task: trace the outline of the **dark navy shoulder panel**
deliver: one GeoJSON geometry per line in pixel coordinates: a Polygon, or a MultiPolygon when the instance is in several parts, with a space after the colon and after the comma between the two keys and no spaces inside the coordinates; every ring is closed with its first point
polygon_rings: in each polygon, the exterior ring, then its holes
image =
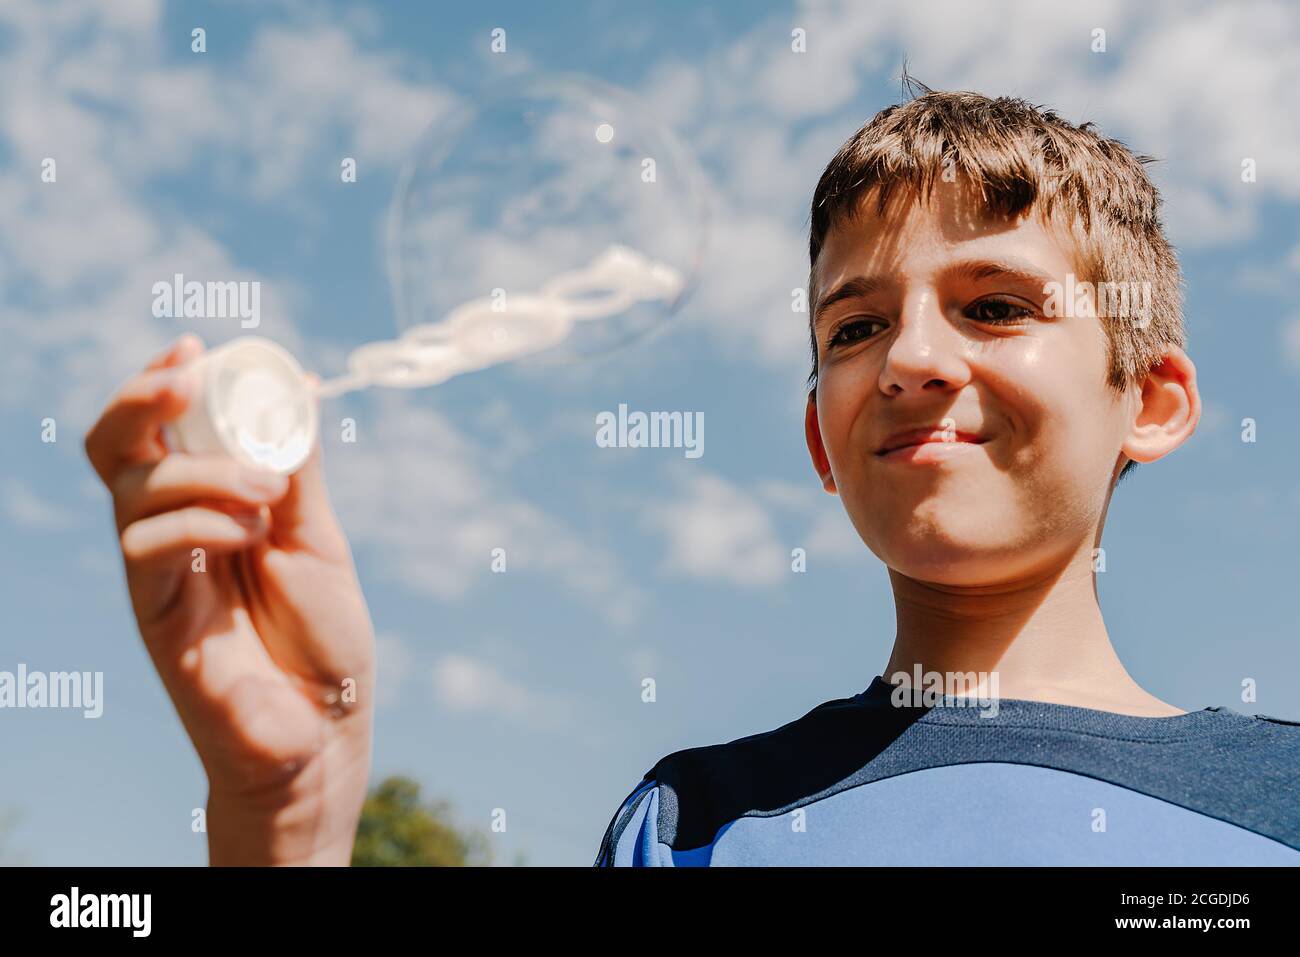
{"type": "Polygon", "coordinates": [[[895,740],[919,715],[891,708],[865,707],[858,697],[825,702],[802,717],[773,730],[740,738],[726,743],[680,750],[662,758],[649,773],[660,783],[658,838],[674,849],[683,850],[707,845],[723,824],[750,813],[778,813],[831,790],[866,765],[895,740]]]}

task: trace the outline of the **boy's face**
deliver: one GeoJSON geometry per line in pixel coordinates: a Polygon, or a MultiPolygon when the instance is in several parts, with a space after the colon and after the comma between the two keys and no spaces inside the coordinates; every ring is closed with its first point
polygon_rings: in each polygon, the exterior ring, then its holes
{"type": "MultiPolygon", "coordinates": [[[[817,262],[815,316],[819,369],[817,390],[808,407],[807,436],[812,459],[828,491],[837,492],[863,541],[892,569],[919,580],[966,586],[1023,576],[1093,544],[1124,451],[1143,461],[1151,459],[1150,444],[1126,446],[1144,402],[1137,387],[1120,396],[1107,386],[1106,334],[1095,314],[1045,318],[1046,282],[1063,284],[1075,269],[1068,238],[1045,226],[1036,213],[1013,222],[986,219],[977,197],[963,184],[939,182],[927,207],[899,189],[881,218],[870,195],[855,219],[834,225],[817,262]],[[932,426],[942,441],[879,454],[897,432],[932,426]],[[843,283],[856,278],[867,280],[855,295],[823,305],[843,283]]],[[[1174,347],[1179,370],[1191,369],[1190,361],[1174,347]]],[[[1192,405],[1198,414],[1192,368],[1192,405]]]]}

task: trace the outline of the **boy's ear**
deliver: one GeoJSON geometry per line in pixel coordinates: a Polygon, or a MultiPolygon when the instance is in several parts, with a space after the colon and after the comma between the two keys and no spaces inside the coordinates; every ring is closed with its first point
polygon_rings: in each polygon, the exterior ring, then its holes
{"type": "Polygon", "coordinates": [[[806,439],[814,467],[822,482],[823,486],[828,493],[837,494],[837,490],[821,437],[814,392],[809,394],[806,407],[805,424],[806,439]]]}
{"type": "Polygon", "coordinates": [[[1121,451],[1132,460],[1142,463],[1154,461],[1168,454],[1185,442],[1195,430],[1201,416],[1201,401],[1196,381],[1196,368],[1183,349],[1171,344],[1166,350],[1163,360],[1149,371],[1141,387],[1140,404],[1121,451]]]}

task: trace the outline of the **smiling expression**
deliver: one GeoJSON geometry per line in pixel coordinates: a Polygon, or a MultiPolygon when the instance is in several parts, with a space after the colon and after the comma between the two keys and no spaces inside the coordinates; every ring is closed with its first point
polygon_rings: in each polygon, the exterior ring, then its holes
{"type": "Polygon", "coordinates": [[[809,450],[826,489],[839,494],[861,538],[889,567],[921,580],[967,585],[1023,573],[1096,537],[1129,431],[1141,406],[1139,388],[1120,395],[1107,385],[1107,336],[1095,314],[1047,317],[1045,283],[1066,281],[1077,270],[1067,232],[1031,213],[1014,220],[988,217],[967,184],[938,183],[928,206],[899,190],[881,217],[869,193],[855,218],[834,224],[816,262],[815,336],[819,370],[807,420],[809,450]]]}

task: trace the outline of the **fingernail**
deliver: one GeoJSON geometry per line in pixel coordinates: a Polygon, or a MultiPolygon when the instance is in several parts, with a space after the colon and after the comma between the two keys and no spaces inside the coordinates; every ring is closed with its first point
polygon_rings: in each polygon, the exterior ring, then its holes
{"type": "Polygon", "coordinates": [[[174,339],[158,354],[157,359],[163,359],[180,355],[190,347],[190,340],[198,338],[192,333],[183,333],[174,339]]]}

